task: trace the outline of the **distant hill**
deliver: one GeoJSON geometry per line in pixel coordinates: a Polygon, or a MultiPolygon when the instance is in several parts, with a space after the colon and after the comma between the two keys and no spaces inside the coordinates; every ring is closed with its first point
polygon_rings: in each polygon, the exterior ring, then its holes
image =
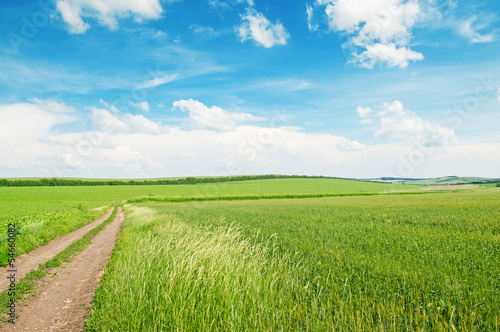
{"type": "Polygon", "coordinates": [[[473,184],[481,184],[496,183],[500,182],[500,178],[467,177],[447,176],[446,177],[430,178],[404,178],[388,177],[376,178],[364,179],[365,181],[369,181],[389,183],[405,184],[420,185],[435,186],[450,185],[473,184]]]}

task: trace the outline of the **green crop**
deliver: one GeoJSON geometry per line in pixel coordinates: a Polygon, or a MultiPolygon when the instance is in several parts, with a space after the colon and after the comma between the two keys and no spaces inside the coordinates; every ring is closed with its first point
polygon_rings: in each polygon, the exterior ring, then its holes
{"type": "Polygon", "coordinates": [[[186,203],[145,203],[144,208],[128,207],[128,219],[97,297],[89,327],[93,331],[120,330],[148,330],[155,331],[184,330],[278,330],[439,331],[496,331],[500,327],[500,192],[490,191],[394,196],[369,196],[284,200],[198,202],[186,203]],[[262,280],[269,286],[268,273],[278,276],[276,288],[255,287],[262,280]],[[251,270],[260,261],[265,261],[278,270],[251,270]],[[232,232],[237,233],[231,241],[220,243],[213,239],[232,232]],[[275,238],[276,242],[270,245],[268,239],[275,238]]]}

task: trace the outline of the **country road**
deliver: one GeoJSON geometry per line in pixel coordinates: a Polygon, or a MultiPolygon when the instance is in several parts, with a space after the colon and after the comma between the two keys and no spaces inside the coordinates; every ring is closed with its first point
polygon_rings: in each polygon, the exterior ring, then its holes
{"type": "MultiPolygon", "coordinates": [[[[42,284],[37,290],[37,295],[27,301],[26,306],[17,306],[18,319],[13,323],[4,323],[0,331],[82,331],[89,312],[91,302],[115,245],[116,240],[121,230],[125,218],[122,209],[118,207],[116,219],[95,236],[87,247],[62,269],[58,270],[54,276],[45,278],[42,284]]],[[[107,215],[111,214],[110,210],[107,215]]]]}

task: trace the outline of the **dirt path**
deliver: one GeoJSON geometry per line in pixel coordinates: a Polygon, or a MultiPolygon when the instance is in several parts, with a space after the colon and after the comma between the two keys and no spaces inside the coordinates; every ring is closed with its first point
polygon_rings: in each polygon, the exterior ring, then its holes
{"type": "Polygon", "coordinates": [[[125,218],[122,209],[118,208],[117,218],[93,238],[92,243],[71,262],[37,290],[38,296],[31,300],[28,306],[17,306],[17,312],[19,316],[15,325],[6,322],[0,331],[82,331],[93,297],[111,254],[125,218]]]}
{"type": "MultiPolygon", "coordinates": [[[[34,269],[38,269],[38,266],[48,261],[54,257],[60,252],[65,249],[70,245],[83,237],[88,232],[99,225],[111,215],[113,209],[110,209],[107,213],[99,218],[95,221],[80,228],[68,234],[59,237],[47,244],[39,247],[27,254],[22,255],[16,258],[16,277],[18,281],[27,273],[34,269]]],[[[0,268],[0,292],[1,292],[8,288],[10,281],[4,276],[8,276],[8,267],[0,268]]]]}

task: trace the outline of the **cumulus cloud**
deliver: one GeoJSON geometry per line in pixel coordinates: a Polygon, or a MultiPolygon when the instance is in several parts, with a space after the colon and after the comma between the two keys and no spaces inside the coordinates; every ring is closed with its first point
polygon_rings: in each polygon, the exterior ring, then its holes
{"type": "Polygon", "coordinates": [[[384,103],[377,112],[369,108],[365,108],[360,112],[358,107],[358,112],[360,116],[365,115],[365,117],[371,116],[379,120],[379,128],[374,134],[375,137],[387,139],[406,139],[409,143],[427,147],[434,146],[449,146],[456,145],[457,139],[454,130],[447,127],[443,127],[429,122],[421,118],[415,113],[409,110],[406,110],[401,102],[397,100],[391,103],[384,103]]]}
{"type": "Polygon", "coordinates": [[[93,107],[91,110],[91,117],[94,127],[99,130],[106,133],[143,133],[156,135],[168,131],[167,127],[159,123],[154,122],[141,115],[134,115],[117,111],[111,112],[107,110],[93,107]]]}
{"type": "Polygon", "coordinates": [[[355,54],[353,61],[359,63],[363,67],[371,69],[378,63],[385,63],[390,67],[395,67],[404,68],[408,67],[410,61],[414,61],[423,60],[424,58],[422,54],[405,47],[398,47],[394,44],[384,44],[379,43],[371,45],[366,45],[366,50],[360,54],[355,54]]]}
{"type": "Polygon", "coordinates": [[[241,42],[251,39],[255,41],[259,45],[268,48],[278,45],[286,45],[290,35],[286,28],[278,21],[273,24],[261,13],[252,8],[247,8],[245,15],[240,16],[243,22],[237,30],[237,34],[241,42]]]}
{"type": "Polygon", "coordinates": [[[357,111],[357,112],[362,119],[367,118],[369,116],[373,113],[373,111],[370,107],[366,107],[358,106],[357,111]]]}
{"type": "Polygon", "coordinates": [[[137,150],[133,150],[127,145],[118,145],[111,148],[104,148],[98,151],[95,157],[106,161],[113,165],[114,168],[133,167],[137,169],[142,169],[142,166],[146,165],[145,166],[153,168],[163,168],[160,164],[153,162],[149,154],[141,152],[137,150]]]}
{"type": "Polygon", "coordinates": [[[72,122],[76,119],[72,114],[73,109],[62,102],[48,101],[36,99],[30,99],[31,103],[20,103],[5,105],[0,105],[0,141],[7,144],[0,144],[0,154],[2,157],[0,160],[0,165],[6,167],[18,167],[27,164],[33,164],[36,155],[47,153],[47,151],[40,139],[52,133],[55,126],[61,124],[72,122]]]}
{"type": "MultiPolygon", "coordinates": [[[[303,129],[278,125],[287,121],[255,122],[262,119],[249,114],[228,112],[216,106],[208,107],[192,99],[177,101],[173,108],[183,110],[192,127],[162,125],[145,117],[123,113],[117,110],[92,109],[91,116],[95,127],[90,131],[59,134],[53,127],[74,121],[73,111],[53,112],[54,107],[44,108],[46,104],[57,103],[60,109],[71,108],[62,102],[45,101],[32,99],[29,103],[0,105],[0,141],[9,143],[0,145],[0,173],[4,176],[56,176],[121,178],[175,176],[255,174],[273,173],[286,174],[317,174],[348,177],[376,177],[391,173],[423,177],[444,174],[473,174],[494,177],[500,167],[500,156],[490,152],[500,150],[500,143],[452,145],[456,138],[452,130],[423,120],[397,101],[374,108],[360,106],[357,111],[362,119],[372,119],[378,126],[375,133],[377,137],[394,140],[387,143],[366,145],[335,134],[307,132],[303,129]],[[426,151],[426,155],[406,173],[400,173],[401,160],[415,151],[426,151]],[[427,154],[434,149],[423,149],[407,143],[416,140],[423,144],[446,145],[446,149],[438,149],[439,153],[427,154]],[[209,127],[210,130],[191,130],[209,127]]],[[[412,161],[406,157],[405,165],[412,161]]]]}
{"type": "MultiPolygon", "coordinates": [[[[423,59],[423,55],[406,47],[412,38],[412,29],[417,22],[428,17],[417,0],[317,0],[315,5],[324,8],[330,30],[344,33],[348,39],[346,46],[355,50],[351,53],[354,58],[353,62],[370,69],[377,63],[385,64],[390,67],[406,67],[410,61],[418,61],[423,59]]],[[[312,17],[312,8],[307,8],[308,17],[312,17]]]]}
{"type": "Polygon", "coordinates": [[[358,114],[362,120],[361,121],[362,124],[368,124],[372,123],[372,119],[369,118],[369,117],[372,113],[373,112],[371,108],[367,107],[358,106],[357,111],[358,114]]]}
{"type": "Polygon", "coordinates": [[[366,145],[359,143],[360,142],[350,140],[346,138],[345,138],[339,142],[336,146],[339,150],[344,151],[357,151],[361,150],[366,149],[366,145]]]}
{"type": "Polygon", "coordinates": [[[175,101],[173,104],[173,110],[178,109],[189,114],[189,117],[187,123],[191,129],[203,129],[217,131],[226,131],[234,129],[239,125],[246,122],[262,121],[266,121],[265,118],[252,115],[248,113],[228,112],[219,107],[215,106],[209,107],[196,100],[190,99],[186,100],[175,101]]]}
{"type": "Polygon", "coordinates": [[[115,0],[100,1],[90,0],[56,0],[56,6],[64,21],[68,26],[70,32],[76,34],[85,33],[91,26],[82,18],[92,18],[97,19],[98,23],[106,26],[111,29],[116,29],[118,25],[118,19],[121,18],[133,17],[138,23],[144,20],[157,19],[162,15],[162,8],[159,0],[129,0],[125,1],[115,0]]]}

